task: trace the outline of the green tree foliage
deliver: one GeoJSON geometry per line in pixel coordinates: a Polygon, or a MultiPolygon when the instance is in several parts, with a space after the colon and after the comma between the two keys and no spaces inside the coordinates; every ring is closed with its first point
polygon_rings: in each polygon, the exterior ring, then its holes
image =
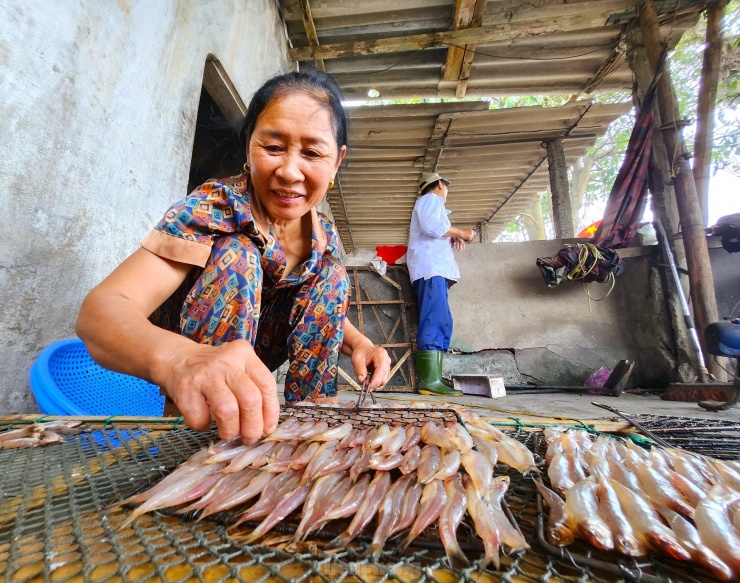
{"type": "MultiPolygon", "coordinates": [[[[725,42],[715,115],[716,124],[713,140],[712,162],[714,171],[722,169],[740,176],[740,114],[737,107],[740,102],[740,0],[733,0],[727,7],[723,24],[725,42]]],[[[635,118],[633,112],[617,119],[586,153],[578,163],[578,168],[571,168],[571,176],[575,175],[579,169],[591,164],[590,177],[587,184],[579,211],[577,225],[578,231],[600,217],[622,163],[635,118]]],[[[703,17],[696,27],[686,32],[669,57],[672,80],[678,98],[682,116],[688,123],[683,132],[687,147],[692,151],[696,130],[695,123],[706,27],[706,21],[703,17]]],[[[563,96],[536,96],[502,100],[502,106],[507,107],[526,105],[555,105],[563,103],[563,96]]],[[[517,231],[517,221],[513,221],[497,240],[506,241],[527,239],[524,228],[517,231]]],[[[623,93],[594,96],[594,100],[600,102],[624,101],[630,97],[623,93]]]]}

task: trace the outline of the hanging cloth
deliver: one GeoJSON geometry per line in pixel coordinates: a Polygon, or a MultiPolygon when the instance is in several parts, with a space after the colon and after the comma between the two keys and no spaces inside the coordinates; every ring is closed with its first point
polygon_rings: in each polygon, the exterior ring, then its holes
{"type": "Polygon", "coordinates": [[[579,279],[586,283],[592,281],[607,282],[622,273],[624,265],[614,249],[627,247],[634,236],[646,205],[648,189],[648,170],[654,127],[654,111],[657,84],[654,80],[646,93],[631,135],[624,161],[610,193],[603,219],[590,243],[568,246],[552,257],[538,258],[536,262],[548,287],[555,287],[564,279],[579,279]]]}

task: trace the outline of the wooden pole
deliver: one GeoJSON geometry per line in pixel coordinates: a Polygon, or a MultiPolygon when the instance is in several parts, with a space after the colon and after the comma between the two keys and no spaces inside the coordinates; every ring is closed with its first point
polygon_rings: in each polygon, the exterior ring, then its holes
{"type": "Polygon", "coordinates": [[[708,189],[711,166],[712,144],[715,121],[714,116],[722,53],[723,37],[721,24],[727,4],[727,0],[714,0],[707,9],[706,46],[704,53],[698,100],[697,117],[697,133],[695,138],[693,175],[703,219],[703,225],[707,226],[708,216],[708,189]]]}
{"type": "Polygon", "coordinates": [[[575,234],[572,205],[570,197],[567,173],[567,167],[562,140],[556,139],[545,142],[547,150],[548,167],[552,197],[552,207],[555,238],[573,238],[575,234]]]}
{"type": "MultiPolygon", "coordinates": [[[[691,365],[695,356],[684,320],[679,298],[676,294],[666,293],[669,284],[665,271],[661,268],[660,276],[650,279],[652,287],[651,299],[656,314],[661,313],[667,304],[670,331],[658,325],[653,328],[658,346],[664,347],[661,353],[675,366],[672,381],[683,383],[693,382],[695,367],[691,365]]],[[[680,225],[675,193],[662,132],[655,131],[653,137],[650,159],[649,177],[651,196],[650,202],[654,216],[659,218],[667,232],[676,233],[680,231],[680,225]]],[[[654,76],[649,64],[639,29],[633,29],[627,37],[628,41],[627,59],[635,77],[634,97],[637,105],[641,104],[654,76]]],[[[687,273],[685,253],[682,239],[675,239],[670,242],[677,266],[683,273],[687,273]]],[[[688,276],[681,276],[682,288],[687,296],[689,291],[688,276]]],[[[659,110],[655,114],[655,127],[662,127],[659,110]]]]}
{"type": "MultiPolygon", "coordinates": [[[[668,65],[666,61],[657,86],[657,105],[660,113],[666,150],[673,173],[673,181],[687,261],[693,313],[701,340],[708,324],[718,320],[715,289],[702,215],[691,170],[688,163],[688,156],[678,123],[680,118],[678,106],[672,84],[668,65]]],[[[652,71],[657,71],[666,47],[661,35],[657,15],[651,1],[642,4],[640,14],[640,27],[647,55],[652,71]]],[[[722,378],[720,369],[704,349],[705,361],[710,364],[709,370],[722,378]]]]}

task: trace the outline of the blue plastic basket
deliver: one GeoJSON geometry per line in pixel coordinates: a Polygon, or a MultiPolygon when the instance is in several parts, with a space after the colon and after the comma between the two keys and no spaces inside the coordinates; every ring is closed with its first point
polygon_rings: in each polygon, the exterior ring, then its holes
{"type": "Polygon", "coordinates": [[[93,415],[162,416],[164,407],[164,397],[160,395],[159,387],[141,379],[105,369],[92,360],[83,342],[75,337],[56,342],[44,349],[32,365],[30,373],[30,385],[41,411],[46,414],[67,415],[93,415]]]}

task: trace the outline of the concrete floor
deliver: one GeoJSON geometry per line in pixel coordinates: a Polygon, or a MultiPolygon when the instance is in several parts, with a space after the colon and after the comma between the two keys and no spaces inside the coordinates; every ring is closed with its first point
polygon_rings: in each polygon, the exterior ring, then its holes
{"type": "MultiPolygon", "coordinates": [[[[616,418],[614,414],[592,405],[593,401],[611,406],[629,415],[649,414],[671,416],[715,419],[723,419],[740,422],[740,406],[728,411],[713,413],[700,408],[697,404],[662,400],[656,395],[641,395],[624,393],[618,398],[566,392],[554,393],[517,395],[511,394],[504,397],[493,399],[466,395],[449,401],[466,406],[486,417],[514,416],[521,418],[533,416],[560,417],[578,419],[616,418]]],[[[376,393],[376,399],[380,402],[393,403],[419,401],[444,402],[443,399],[410,393],[376,393]]],[[[341,391],[340,401],[356,400],[358,393],[341,391]]]]}

